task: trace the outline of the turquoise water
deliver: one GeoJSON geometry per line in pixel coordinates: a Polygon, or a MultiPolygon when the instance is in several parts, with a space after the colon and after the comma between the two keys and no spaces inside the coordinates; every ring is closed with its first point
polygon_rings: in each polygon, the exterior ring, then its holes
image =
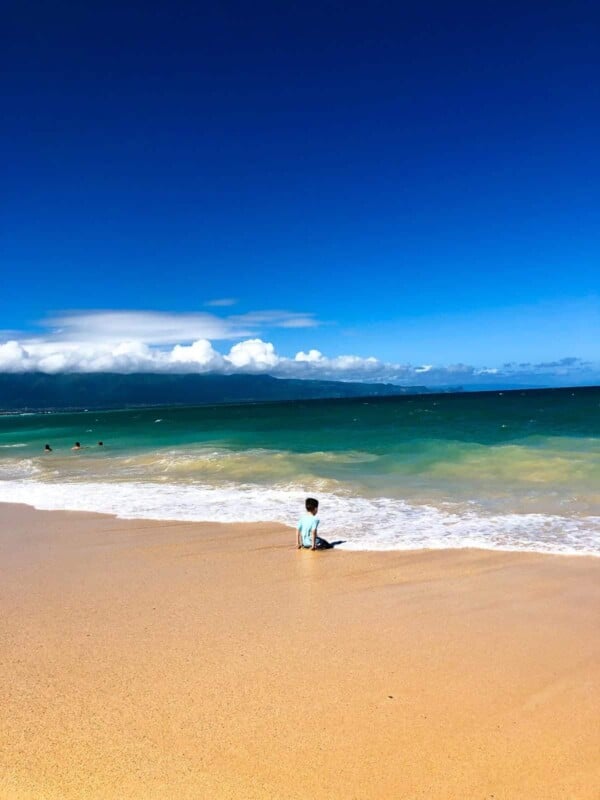
{"type": "Polygon", "coordinates": [[[77,508],[160,519],[278,520],[293,525],[305,493],[320,497],[323,531],[346,540],[346,547],[365,548],[445,547],[470,546],[590,553],[600,552],[600,388],[562,390],[453,394],[183,408],[162,408],[0,416],[0,500],[19,500],[47,508],[77,508]],[[80,452],[70,450],[75,440],[85,445],[80,452]],[[53,453],[42,453],[45,442],[53,447],[53,453]]]}

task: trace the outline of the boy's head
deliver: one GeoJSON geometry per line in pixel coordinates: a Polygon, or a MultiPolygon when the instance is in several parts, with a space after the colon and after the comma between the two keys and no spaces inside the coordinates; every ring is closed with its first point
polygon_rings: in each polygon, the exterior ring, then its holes
{"type": "Polygon", "coordinates": [[[314,514],[317,512],[319,504],[317,499],[313,498],[309,497],[310,498],[306,498],[305,505],[306,510],[310,513],[314,514]]]}

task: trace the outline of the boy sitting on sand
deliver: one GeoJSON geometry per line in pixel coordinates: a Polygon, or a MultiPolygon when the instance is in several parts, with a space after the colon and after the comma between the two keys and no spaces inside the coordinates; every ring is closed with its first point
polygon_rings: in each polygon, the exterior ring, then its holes
{"type": "Polygon", "coordinates": [[[318,510],[319,505],[318,500],[308,497],[305,502],[306,513],[302,515],[297,526],[297,548],[310,548],[311,550],[322,549],[328,549],[334,546],[325,540],[317,536],[317,530],[320,520],[316,515],[318,510]]]}

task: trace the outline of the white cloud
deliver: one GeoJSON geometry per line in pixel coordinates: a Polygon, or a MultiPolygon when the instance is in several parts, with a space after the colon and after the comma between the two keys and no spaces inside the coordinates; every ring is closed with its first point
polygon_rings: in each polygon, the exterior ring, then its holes
{"type": "Polygon", "coordinates": [[[318,363],[323,361],[324,357],[322,353],[315,349],[311,349],[310,351],[306,352],[301,351],[297,353],[294,360],[297,362],[318,363]]]}
{"type": "Polygon", "coordinates": [[[29,355],[27,351],[15,340],[10,340],[0,345],[0,371],[5,372],[16,372],[27,371],[28,367],[29,355]]]}
{"type": "Polygon", "coordinates": [[[195,342],[189,346],[176,345],[168,355],[168,361],[172,364],[183,367],[193,365],[202,371],[217,370],[222,370],[224,362],[222,356],[214,349],[208,340],[203,339],[195,342]]]}
{"type": "Polygon", "coordinates": [[[237,344],[232,347],[226,359],[231,365],[239,370],[263,371],[277,366],[282,360],[275,352],[273,344],[265,342],[259,339],[251,339],[237,344]]]}
{"type": "Polygon", "coordinates": [[[499,367],[477,367],[461,363],[446,365],[423,364],[417,365],[384,362],[374,357],[349,354],[328,357],[316,348],[297,352],[293,358],[278,354],[273,343],[255,335],[253,331],[273,327],[311,327],[317,323],[312,315],[281,311],[264,311],[222,318],[209,314],[169,314],[160,312],[98,311],[66,314],[52,319],[53,329],[49,334],[19,339],[13,335],[0,344],[0,372],[98,372],[213,373],[228,374],[239,372],[265,373],[279,377],[312,378],[355,381],[387,382],[402,385],[442,386],[509,383],[542,384],[599,382],[600,366],[572,357],[541,363],[507,363],[499,367]],[[224,340],[239,339],[224,354],[214,347],[211,338],[224,340]]]}
{"type": "Polygon", "coordinates": [[[15,342],[9,342],[10,348],[6,350],[6,345],[0,345],[0,371],[38,371],[50,373],[65,372],[96,372],[105,371],[126,372],[152,370],[160,355],[141,342],[129,341],[112,344],[106,344],[91,342],[61,342],[40,340],[36,342],[29,341],[21,345],[15,342]]]}

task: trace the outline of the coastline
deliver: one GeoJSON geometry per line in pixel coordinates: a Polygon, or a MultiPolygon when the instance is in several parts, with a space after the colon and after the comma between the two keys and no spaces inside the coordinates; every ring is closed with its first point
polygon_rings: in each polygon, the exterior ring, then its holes
{"type": "MultiPolygon", "coordinates": [[[[319,491],[319,498],[329,539],[342,541],[341,550],[359,552],[406,552],[468,549],[583,557],[600,557],[600,516],[563,516],[550,509],[521,513],[483,514],[468,504],[450,508],[445,504],[407,502],[403,498],[354,496],[319,491]]],[[[293,529],[307,494],[300,488],[282,488],[240,484],[227,486],[198,485],[187,483],[91,480],[82,481],[76,472],[73,481],[6,479],[0,480],[0,503],[24,504],[41,511],[61,511],[104,514],[124,520],[163,522],[167,525],[177,521],[201,525],[221,524],[280,525],[293,529]]]]}
{"type": "Polygon", "coordinates": [[[447,800],[451,797],[555,800],[596,798],[600,777],[600,631],[598,623],[600,561],[595,557],[475,550],[296,552],[290,529],[271,523],[222,524],[125,520],[87,512],[37,511],[27,506],[0,504],[1,594],[4,622],[0,683],[6,696],[0,706],[0,797],[13,799],[128,798],[377,798],[447,800]]]}

